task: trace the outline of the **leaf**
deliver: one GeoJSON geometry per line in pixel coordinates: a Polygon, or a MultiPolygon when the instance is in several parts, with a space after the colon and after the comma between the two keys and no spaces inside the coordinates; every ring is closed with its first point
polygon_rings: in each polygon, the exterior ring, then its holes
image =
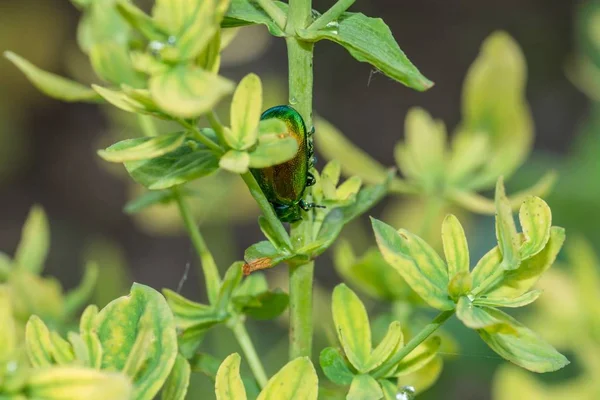
{"type": "Polygon", "coordinates": [[[243,262],[234,262],[229,268],[226,273],[220,288],[218,296],[215,305],[215,310],[221,314],[226,314],[232,294],[239,285],[242,278],[242,270],[243,262]]]}
{"type": "Polygon", "coordinates": [[[195,0],[157,0],[154,5],[152,11],[153,18],[157,26],[158,26],[167,33],[175,36],[181,34],[191,22],[195,16],[198,8],[199,2],[195,0]]]}
{"type": "Polygon", "coordinates": [[[168,289],[163,289],[163,293],[174,316],[177,328],[185,330],[189,328],[202,328],[207,329],[224,320],[224,316],[217,313],[212,307],[199,303],[194,302],[182,296],[175,292],[168,289]]]}
{"type": "Polygon", "coordinates": [[[354,375],[346,363],[340,350],[330,347],[326,347],[320,354],[319,361],[324,374],[330,381],[336,384],[346,386],[351,384],[354,375]]]}
{"type": "Polygon", "coordinates": [[[71,363],[74,359],[74,353],[72,348],[69,342],[64,339],[56,332],[52,331],[50,334],[50,340],[52,344],[51,351],[53,357],[57,365],[66,365],[71,363]]]}
{"type": "Polygon", "coordinates": [[[255,74],[247,74],[238,85],[234,93],[231,108],[231,129],[225,139],[230,146],[237,150],[247,150],[255,144],[258,136],[258,128],[262,110],[262,106],[263,100],[261,79],[255,74]]]}
{"type": "Polygon", "coordinates": [[[93,262],[88,262],[86,265],[84,274],[79,286],[67,293],[65,297],[65,314],[70,316],[81,310],[89,301],[93,294],[95,289],[99,271],[98,266],[93,262]]]}
{"type": "Polygon", "coordinates": [[[145,160],[161,156],[175,150],[182,145],[186,137],[185,132],[176,132],[169,134],[162,135],[155,137],[147,137],[132,139],[128,139],[117,143],[109,147],[105,150],[98,151],[98,153],[105,161],[121,163],[128,161],[132,161],[145,160]]]}
{"type": "Polygon", "coordinates": [[[414,388],[417,393],[421,393],[430,388],[434,384],[441,374],[443,366],[443,361],[440,356],[436,356],[428,363],[414,372],[399,376],[397,382],[400,387],[409,385],[414,388]]]}
{"type": "Polygon", "coordinates": [[[447,294],[448,281],[446,267],[434,250],[421,239],[404,230],[397,231],[392,227],[378,220],[372,218],[372,224],[378,246],[385,260],[401,274],[404,279],[416,293],[432,307],[442,310],[449,310],[454,308],[454,304],[447,294]]]}
{"type": "Polygon", "coordinates": [[[534,256],[522,262],[519,269],[505,272],[503,279],[494,286],[488,289],[485,293],[488,297],[497,298],[516,298],[522,295],[531,289],[539,279],[544,272],[553,264],[565,240],[565,229],[558,227],[552,227],[550,233],[550,237],[544,249],[534,256]]]}
{"type": "MultiPolygon", "coordinates": [[[[228,10],[222,23],[222,28],[230,28],[253,24],[265,24],[271,34],[278,37],[284,37],[285,33],[277,25],[262,9],[256,2],[249,0],[232,0],[230,8],[228,10]]],[[[278,1],[274,3],[287,14],[287,9],[288,5],[278,1]]]]}
{"type": "Polygon", "coordinates": [[[348,400],[378,400],[383,397],[383,393],[381,387],[375,379],[369,375],[356,375],[353,379],[351,384],[350,389],[346,398],[348,400]]]}
{"type": "Polygon", "coordinates": [[[472,278],[469,272],[462,272],[454,276],[450,281],[448,285],[448,294],[453,300],[457,300],[461,296],[466,295],[471,292],[472,286],[472,278]]]}
{"type": "Polygon", "coordinates": [[[331,245],[339,235],[344,225],[344,213],[339,209],[334,209],[328,213],[323,221],[319,232],[313,242],[297,250],[297,253],[309,255],[313,258],[321,254],[331,246],[331,245]]]}
{"type": "Polygon", "coordinates": [[[395,373],[396,376],[400,376],[413,373],[421,369],[433,360],[436,356],[441,344],[441,338],[438,336],[433,336],[418,346],[404,358],[400,362],[397,366],[395,373]]]}
{"type": "Polygon", "coordinates": [[[410,296],[411,290],[398,272],[385,261],[379,251],[375,248],[370,248],[359,260],[354,256],[350,243],[342,240],[334,249],[334,253],[333,257],[336,270],[343,278],[347,283],[374,298],[388,301],[402,299],[410,296]]]}
{"type": "Polygon", "coordinates": [[[371,18],[359,13],[344,13],[334,22],[322,30],[314,31],[309,29],[299,30],[299,34],[303,39],[313,41],[328,39],[341,45],[347,49],[353,57],[359,61],[369,63],[389,77],[407,86],[423,92],[434,84],[423,76],[413,64],[409,61],[396,42],[388,26],[379,18],[371,18]]]}
{"type": "Polygon", "coordinates": [[[152,18],[143,11],[129,1],[123,0],[117,0],[116,5],[117,10],[124,19],[128,22],[130,26],[144,35],[147,39],[152,40],[164,41],[167,37],[166,33],[164,32],[156,26],[152,18]]]}
{"type": "Polygon", "coordinates": [[[20,241],[15,254],[15,261],[17,268],[37,274],[41,272],[49,250],[50,244],[50,232],[47,217],[43,209],[39,206],[34,206],[31,209],[22,230],[20,241]]]}
{"type": "Polygon", "coordinates": [[[442,227],[442,237],[444,252],[448,269],[448,274],[451,278],[460,273],[467,273],[468,275],[470,265],[468,243],[463,228],[458,219],[453,215],[449,213],[444,220],[442,227]]]}
{"type": "Polygon", "coordinates": [[[315,370],[310,360],[306,357],[300,357],[288,363],[276,374],[269,380],[267,384],[256,400],[317,400],[318,388],[318,378],[315,370]]]}
{"type": "Polygon", "coordinates": [[[92,87],[104,100],[122,110],[133,113],[144,114],[148,114],[149,112],[144,106],[144,105],[136,101],[131,98],[126,94],[124,92],[112,90],[96,85],[92,85],[92,87]]]}
{"type": "Polygon", "coordinates": [[[133,214],[138,213],[144,210],[149,207],[159,204],[167,204],[173,200],[173,195],[172,191],[168,190],[159,190],[157,191],[148,191],[140,196],[128,202],[123,209],[125,213],[129,214],[133,214]]]}
{"type": "Polygon", "coordinates": [[[140,88],[145,86],[145,79],[140,73],[134,70],[130,56],[129,56],[127,44],[114,41],[105,41],[96,43],[91,46],[89,55],[91,64],[96,74],[104,80],[117,85],[126,84],[136,88],[140,88]]]}
{"type": "Polygon", "coordinates": [[[486,279],[493,274],[495,270],[501,268],[500,265],[502,258],[499,247],[496,246],[482,257],[477,263],[471,273],[472,279],[472,286],[476,288],[480,286],[486,279]]]}
{"type": "Polygon", "coordinates": [[[385,167],[362,150],[349,141],[337,128],[322,118],[317,118],[315,122],[315,127],[320,139],[314,142],[320,153],[328,160],[338,160],[341,164],[342,172],[347,176],[359,176],[364,182],[374,184],[379,184],[386,179],[388,172],[385,167]]]}
{"type": "Polygon", "coordinates": [[[238,353],[233,353],[225,359],[219,368],[216,378],[215,387],[216,396],[217,400],[239,400],[246,399],[246,392],[242,381],[240,377],[240,357],[238,353]]]}
{"type": "Polygon", "coordinates": [[[398,350],[404,345],[403,334],[400,323],[397,321],[392,321],[385,336],[377,347],[373,350],[365,367],[363,372],[368,372],[373,370],[381,365],[386,361],[398,350]]]}
{"type": "Polygon", "coordinates": [[[354,202],[350,205],[343,207],[342,209],[344,213],[344,224],[347,224],[356,218],[360,216],[373,207],[387,194],[395,172],[394,171],[390,171],[385,179],[381,183],[362,188],[357,194],[354,202]]]}
{"type": "Polygon", "coordinates": [[[493,317],[487,312],[488,308],[478,306],[472,303],[467,297],[463,296],[458,301],[456,309],[456,315],[468,328],[475,329],[479,329],[500,324],[498,320],[493,317]]]}
{"type": "Polygon", "coordinates": [[[93,103],[101,101],[101,99],[96,92],[89,87],[48,72],[41,70],[26,60],[14,53],[7,51],[3,55],[14,64],[22,71],[35,87],[45,94],[56,99],[68,102],[89,102],[93,103]]]}
{"type": "Polygon", "coordinates": [[[289,135],[284,137],[266,141],[260,141],[257,147],[249,154],[250,156],[249,164],[251,168],[266,168],[272,166],[281,164],[292,159],[298,151],[298,141],[289,135]]]}
{"type": "Polygon", "coordinates": [[[525,260],[534,256],[544,249],[550,237],[552,218],[550,207],[541,198],[531,196],[524,201],[520,209],[519,218],[525,239],[519,249],[519,253],[521,260],[525,260]]]}
{"type": "Polygon", "coordinates": [[[493,32],[482,44],[480,54],[470,68],[464,83],[462,107],[463,121],[455,140],[461,140],[485,133],[490,140],[488,156],[480,173],[468,182],[470,189],[479,189],[489,187],[500,176],[507,178],[520,166],[530,152],[533,136],[533,126],[531,114],[525,98],[526,65],[524,56],[517,43],[505,32],[493,32]]]}
{"type": "Polygon", "coordinates": [[[162,390],[161,399],[164,400],[184,400],[187,393],[191,375],[191,370],[189,362],[180,354],[178,354],[174,365],[162,390]]]}
{"type": "Polygon", "coordinates": [[[272,243],[268,241],[261,241],[247,248],[244,254],[244,259],[246,263],[243,267],[244,274],[247,275],[254,271],[271,268],[278,264],[294,257],[294,255],[274,247],[272,243]]]}
{"type": "Polygon", "coordinates": [[[360,371],[364,370],[371,353],[371,331],[368,316],[364,305],[360,300],[357,295],[344,284],[341,284],[336,286],[333,292],[332,303],[332,310],[336,331],[340,342],[348,359],[353,366],[360,371]]]}
{"type": "Polygon", "coordinates": [[[13,309],[9,289],[3,285],[0,288],[0,325],[2,328],[0,331],[0,343],[3,343],[0,347],[0,364],[10,358],[17,345],[17,339],[18,340],[15,321],[13,315],[13,309]]]}
{"type": "Polygon", "coordinates": [[[488,309],[490,315],[513,328],[514,333],[506,333],[502,331],[482,329],[478,331],[479,335],[488,345],[493,350],[504,358],[520,366],[533,372],[548,372],[555,371],[569,364],[569,361],[549,344],[544,341],[533,332],[508,315],[498,310],[492,309],[488,309]]]}
{"type": "Polygon", "coordinates": [[[289,296],[284,292],[280,290],[276,290],[274,291],[268,291],[258,295],[254,299],[260,304],[256,306],[249,306],[242,309],[242,312],[248,316],[258,320],[268,320],[273,319],[279,316],[287,309],[289,302],[289,296]]]}
{"type": "Polygon", "coordinates": [[[543,292],[542,290],[534,290],[527,292],[520,296],[514,298],[498,297],[492,297],[486,296],[477,298],[473,300],[473,304],[475,305],[491,307],[505,307],[516,308],[525,306],[534,302],[543,292]]]}
{"type": "Polygon", "coordinates": [[[133,179],[137,182],[152,190],[157,190],[170,188],[210,174],[218,170],[218,159],[212,151],[202,149],[194,150],[186,145],[182,145],[176,150],[159,157],[147,160],[133,161],[125,162],[125,167],[133,179]]]}
{"type": "Polygon", "coordinates": [[[33,370],[28,377],[27,384],[27,394],[32,398],[50,400],[78,400],[82,399],[91,400],[130,400],[133,394],[132,386],[127,377],[119,373],[109,372],[103,372],[92,369],[81,367],[67,366],[69,367],[57,367],[33,370]]]}
{"type": "Polygon", "coordinates": [[[285,249],[287,245],[285,244],[275,232],[269,221],[262,214],[258,218],[258,223],[260,228],[262,232],[265,236],[276,248],[281,249],[285,249]]]}
{"type": "MultiPolygon", "coordinates": [[[[202,373],[211,379],[213,382],[216,381],[216,376],[221,363],[221,361],[205,353],[195,353],[191,359],[192,371],[202,373]]],[[[255,379],[248,376],[242,376],[242,380],[248,397],[255,398],[259,395],[260,390],[255,379]]]]}
{"type": "Polygon", "coordinates": [[[496,187],[496,193],[495,197],[496,205],[496,234],[500,251],[502,255],[502,261],[501,265],[503,269],[508,270],[518,269],[521,261],[519,254],[520,241],[513,218],[511,208],[505,194],[503,179],[499,177],[496,187]]]}
{"type": "Polygon", "coordinates": [[[149,287],[138,284],[134,284],[129,295],[117,299],[107,305],[95,318],[95,328],[103,348],[102,363],[102,368],[119,371],[124,369],[128,362],[128,357],[135,345],[138,334],[144,329],[151,333],[152,340],[144,352],[146,359],[143,367],[136,375],[134,382],[134,395],[136,399],[153,399],[167,378],[175,361],[177,354],[177,342],[174,318],[165,299],[157,292],[149,287]]]}
{"type": "Polygon", "coordinates": [[[53,346],[50,337],[50,332],[47,327],[41,319],[35,315],[32,315],[27,322],[25,333],[25,342],[27,355],[32,365],[37,368],[50,366],[54,364],[53,351],[53,346]]]}
{"type": "Polygon", "coordinates": [[[229,171],[233,173],[242,174],[248,172],[248,168],[250,163],[250,157],[248,153],[244,151],[229,150],[220,158],[219,163],[220,168],[229,171]]]}
{"type": "Polygon", "coordinates": [[[155,102],[165,113],[177,118],[195,118],[213,109],[220,100],[232,92],[233,84],[228,80],[219,76],[194,67],[179,65],[168,70],[162,74],[153,76],[148,83],[152,97],[155,102]]]}

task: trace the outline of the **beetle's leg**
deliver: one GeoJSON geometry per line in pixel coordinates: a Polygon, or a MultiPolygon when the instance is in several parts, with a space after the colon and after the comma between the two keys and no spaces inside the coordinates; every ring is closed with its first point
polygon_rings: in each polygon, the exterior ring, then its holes
{"type": "Polygon", "coordinates": [[[316,180],[313,174],[309,172],[307,174],[306,186],[313,186],[316,182],[316,180]]]}
{"type": "Polygon", "coordinates": [[[308,211],[313,208],[326,208],[325,206],[314,204],[316,203],[307,203],[303,200],[300,200],[299,205],[304,211],[308,211]]]}

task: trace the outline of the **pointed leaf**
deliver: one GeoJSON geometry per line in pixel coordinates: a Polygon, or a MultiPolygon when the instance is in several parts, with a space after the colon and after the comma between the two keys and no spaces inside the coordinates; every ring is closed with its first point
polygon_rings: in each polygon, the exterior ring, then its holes
{"type": "Polygon", "coordinates": [[[249,247],[244,254],[244,259],[246,263],[243,267],[244,274],[247,275],[254,271],[271,268],[282,262],[292,258],[294,255],[274,247],[272,243],[268,241],[261,241],[249,247]]]}
{"type": "Polygon", "coordinates": [[[143,34],[148,40],[158,40],[163,41],[167,39],[167,35],[156,26],[152,18],[132,3],[125,0],[117,0],[116,4],[117,10],[124,19],[129,23],[131,27],[143,34]]]}
{"type": "Polygon", "coordinates": [[[238,85],[234,93],[231,108],[231,135],[224,136],[227,142],[232,148],[239,150],[246,150],[255,144],[258,136],[258,127],[261,115],[263,99],[262,92],[262,86],[260,78],[254,74],[247,74],[238,85]]]}
{"type": "Polygon", "coordinates": [[[441,344],[441,339],[439,336],[435,336],[422,343],[404,358],[398,365],[395,371],[395,375],[399,376],[416,372],[432,361],[436,356],[441,344]]]}
{"type": "Polygon", "coordinates": [[[477,298],[473,300],[473,304],[475,305],[491,307],[503,307],[516,308],[525,306],[534,302],[543,292],[542,290],[534,290],[527,292],[520,296],[514,298],[498,297],[490,297],[486,296],[477,298]]]}
{"type": "Polygon", "coordinates": [[[390,358],[393,353],[403,347],[403,333],[401,327],[400,322],[394,321],[389,327],[386,335],[379,344],[372,352],[364,369],[364,373],[370,371],[378,367],[390,358]]]}
{"type": "Polygon", "coordinates": [[[476,288],[484,282],[489,276],[493,274],[495,270],[501,268],[500,264],[502,260],[502,255],[498,246],[496,246],[482,257],[477,263],[473,270],[471,274],[472,278],[472,286],[476,288]]]}
{"type": "Polygon", "coordinates": [[[220,366],[216,376],[215,389],[217,400],[241,400],[246,399],[246,392],[239,373],[241,359],[238,353],[234,353],[227,357],[220,366]]]}
{"type": "Polygon", "coordinates": [[[41,70],[26,60],[14,53],[7,51],[3,55],[17,66],[37,88],[45,94],[56,99],[68,102],[99,102],[101,99],[96,92],[89,87],[48,72],[41,70]]]}
{"type": "Polygon", "coordinates": [[[164,400],[184,400],[187,393],[191,375],[191,369],[189,363],[182,355],[178,354],[174,365],[162,390],[161,399],[164,400]]]}
{"type": "Polygon", "coordinates": [[[487,311],[488,309],[484,307],[480,307],[472,303],[467,297],[463,296],[458,301],[456,311],[457,316],[468,328],[475,329],[479,329],[499,324],[499,321],[491,316],[487,311]]]}
{"type": "Polygon", "coordinates": [[[469,256],[469,251],[466,237],[462,226],[457,218],[450,213],[444,220],[442,227],[442,237],[445,257],[448,268],[448,274],[451,278],[460,273],[469,272],[470,263],[469,256]]]}
{"type": "MultiPolygon", "coordinates": [[[[230,8],[228,10],[222,23],[222,28],[230,28],[253,24],[265,24],[271,34],[278,37],[282,37],[286,35],[282,30],[258,4],[252,1],[246,0],[232,0],[230,8]]],[[[274,3],[287,14],[288,5],[278,1],[274,3]]]]}
{"type": "Polygon", "coordinates": [[[497,353],[504,358],[524,368],[534,372],[548,372],[555,371],[569,364],[569,361],[549,344],[544,341],[533,332],[506,314],[498,310],[492,309],[487,310],[491,316],[512,327],[514,331],[513,333],[501,331],[483,329],[478,331],[481,338],[497,353]]]}
{"type": "Polygon", "coordinates": [[[383,393],[381,388],[378,382],[374,378],[369,375],[356,375],[352,381],[346,400],[378,400],[383,397],[383,393]]]}
{"type": "Polygon", "coordinates": [[[107,372],[101,372],[93,369],[69,366],[39,369],[32,371],[27,381],[27,394],[32,398],[48,400],[104,400],[108,399],[115,400],[130,400],[133,394],[132,386],[128,378],[119,373],[107,372]]]}
{"type": "Polygon", "coordinates": [[[318,378],[315,370],[310,360],[306,357],[301,357],[294,360],[285,365],[281,370],[270,379],[265,387],[256,400],[317,400],[318,388],[318,378]]]}
{"type": "Polygon", "coordinates": [[[163,293],[174,316],[176,326],[180,329],[187,329],[192,327],[201,328],[208,328],[224,320],[224,316],[218,314],[212,307],[199,303],[194,302],[169,289],[163,289],[163,293]]]}
{"type": "Polygon", "coordinates": [[[423,76],[404,54],[396,42],[388,26],[379,18],[371,18],[359,13],[344,13],[338,20],[331,23],[323,29],[316,31],[308,29],[299,31],[300,36],[306,40],[317,41],[323,39],[331,40],[345,47],[356,60],[363,62],[367,62],[391,78],[421,92],[429,88],[434,84],[423,76]]]}
{"type": "Polygon", "coordinates": [[[218,312],[222,313],[226,313],[229,305],[229,302],[234,291],[239,285],[241,281],[242,277],[242,272],[243,262],[234,262],[229,268],[226,273],[224,278],[216,301],[215,308],[218,312]]]}
{"type": "Polygon", "coordinates": [[[547,203],[538,197],[533,196],[526,199],[521,206],[519,214],[519,218],[525,239],[519,248],[520,259],[525,260],[534,256],[544,249],[550,237],[552,217],[550,208],[547,203]]]}
{"type": "Polygon", "coordinates": [[[109,89],[96,85],[92,85],[92,88],[105,100],[109,103],[122,110],[127,112],[136,113],[147,114],[148,112],[144,106],[144,105],[132,99],[128,95],[121,91],[117,91],[109,89]]]}
{"type": "Polygon", "coordinates": [[[321,254],[331,246],[331,245],[339,235],[344,225],[344,213],[339,209],[335,209],[327,214],[315,239],[312,243],[297,250],[297,253],[302,254],[310,255],[311,257],[315,257],[321,254]]]}
{"type": "Polygon", "coordinates": [[[513,270],[518,268],[520,264],[520,260],[519,251],[520,241],[513,218],[511,208],[505,193],[503,179],[499,177],[496,187],[496,193],[495,197],[496,207],[496,234],[499,248],[503,257],[501,267],[507,270],[513,270]]]}
{"type": "Polygon", "coordinates": [[[340,350],[331,347],[327,347],[320,353],[320,364],[324,374],[330,381],[336,384],[346,386],[351,384],[354,375],[348,366],[340,350]]]}
{"type": "Polygon", "coordinates": [[[36,368],[51,366],[54,362],[52,351],[53,346],[50,337],[50,332],[45,324],[39,317],[32,315],[29,319],[26,326],[25,335],[26,352],[31,363],[36,368]]]}
{"type": "Polygon", "coordinates": [[[20,241],[15,254],[15,261],[17,268],[37,274],[41,272],[49,250],[50,242],[50,232],[47,218],[43,209],[38,206],[33,206],[23,227],[20,241]]]}
{"type": "Polygon", "coordinates": [[[355,368],[362,371],[366,365],[371,353],[371,331],[367,313],[363,303],[360,300],[357,295],[344,284],[340,284],[333,290],[332,307],[332,312],[338,338],[348,359],[355,368]]]}
{"type": "Polygon", "coordinates": [[[454,308],[454,304],[447,294],[448,280],[446,267],[438,255],[421,239],[404,230],[397,231],[392,227],[373,218],[372,223],[379,249],[387,262],[398,271],[415,292],[421,296],[432,307],[442,310],[449,310],[454,308]]]}
{"type": "Polygon", "coordinates": [[[234,86],[229,80],[197,68],[180,65],[170,69],[162,74],[154,76],[150,79],[149,85],[153,100],[166,113],[174,117],[183,118],[194,118],[198,117],[214,108],[221,99],[232,92],[234,86]]]}
{"type": "Polygon", "coordinates": [[[167,134],[156,137],[147,137],[132,139],[128,139],[117,143],[104,150],[97,151],[100,156],[107,161],[120,163],[128,161],[134,161],[150,159],[164,155],[175,150],[182,145],[186,137],[185,132],[178,132],[167,134]]]}

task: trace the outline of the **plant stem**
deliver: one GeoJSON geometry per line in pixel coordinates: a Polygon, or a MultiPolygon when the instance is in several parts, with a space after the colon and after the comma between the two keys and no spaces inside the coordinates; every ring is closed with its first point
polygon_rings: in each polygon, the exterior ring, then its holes
{"type": "Polygon", "coordinates": [[[268,379],[263,366],[259,357],[250,338],[243,321],[240,320],[233,325],[232,330],[244,354],[252,372],[261,389],[266,386],[268,379]]]}
{"type": "Polygon", "coordinates": [[[432,195],[425,200],[425,208],[420,227],[418,232],[420,237],[426,241],[429,241],[431,238],[433,226],[437,220],[442,210],[444,209],[445,203],[444,199],[435,195],[432,195]]]}
{"type": "Polygon", "coordinates": [[[323,14],[308,27],[309,30],[318,30],[328,26],[326,25],[335,20],[353,4],[357,0],[338,0],[330,9],[323,14]]]}
{"type": "Polygon", "coordinates": [[[217,298],[221,283],[220,275],[213,257],[207,246],[192,214],[183,196],[178,188],[172,188],[173,195],[178,205],[184,224],[199,258],[201,263],[206,284],[208,298],[211,304],[215,302],[217,298]]]}
{"type": "MultiPolygon", "coordinates": [[[[395,365],[403,359],[430,336],[448,320],[455,312],[455,310],[448,310],[440,313],[432,322],[427,325],[403,347],[386,362],[387,365],[395,365]]],[[[382,371],[376,371],[373,375],[375,378],[379,378],[378,373],[382,371]]]]}
{"type": "Polygon", "coordinates": [[[155,126],[151,116],[147,115],[138,114],[137,116],[138,118],[138,122],[145,136],[152,137],[153,137],[158,135],[158,133],[155,126]]]}
{"type": "MultiPolygon", "coordinates": [[[[289,35],[286,39],[288,51],[289,77],[289,102],[302,116],[308,130],[312,130],[313,64],[313,44],[302,41],[295,37],[296,30],[306,28],[311,21],[312,9],[311,0],[289,0],[289,10],[286,31],[289,35]]],[[[311,357],[313,329],[312,312],[314,261],[302,264],[289,264],[290,324],[290,346],[289,355],[291,360],[303,356],[311,357]]],[[[312,213],[307,213],[303,221],[292,226],[291,234],[294,244],[301,246],[312,240],[312,213]]],[[[310,196],[310,190],[307,190],[307,196],[310,196]]]]}
{"type": "Polygon", "coordinates": [[[214,110],[213,110],[207,114],[206,117],[210,125],[217,135],[218,138],[221,144],[224,145],[226,144],[224,130],[223,126],[218,117],[218,116],[214,110]]]}
{"type": "Polygon", "coordinates": [[[184,120],[179,120],[178,122],[193,133],[196,139],[197,139],[211,150],[215,152],[220,155],[224,153],[223,149],[203,134],[200,131],[195,124],[188,122],[184,120]]]}
{"type": "Polygon", "coordinates": [[[285,29],[286,21],[286,17],[284,12],[271,0],[256,0],[260,6],[271,18],[282,30],[285,29]]]}

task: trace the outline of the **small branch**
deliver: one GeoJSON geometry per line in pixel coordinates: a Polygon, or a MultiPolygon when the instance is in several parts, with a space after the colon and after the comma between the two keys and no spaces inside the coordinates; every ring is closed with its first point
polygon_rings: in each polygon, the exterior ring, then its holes
{"type": "Polygon", "coordinates": [[[226,144],[224,130],[224,128],[218,117],[218,116],[214,110],[213,110],[207,114],[206,117],[211,127],[215,132],[221,144],[224,145],[226,144]]]}
{"type": "Polygon", "coordinates": [[[244,354],[252,372],[261,389],[266,386],[268,379],[263,366],[243,322],[240,320],[231,328],[244,354]]]}
{"type": "MultiPolygon", "coordinates": [[[[419,345],[427,339],[449,319],[455,312],[455,310],[448,310],[440,313],[431,323],[426,326],[403,347],[386,362],[387,365],[394,365],[398,363],[414,350],[419,345]]],[[[373,375],[374,377],[379,378],[376,371],[373,375]]]]}
{"type": "Polygon", "coordinates": [[[286,21],[287,19],[285,13],[271,0],[257,0],[260,6],[271,18],[283,31],[285,29],[286,21]]]}
{"type": "Polygon", "coordinates": [[[337,19],[357,0],[339,0],[327,11],[323,14],[308,27],[308,30],[317,30],[325,28],[328,24],[337,19]]]}
{"type": "Polygon", "coordinates": [[[292,250],[292,245],[290,237],[276,214],[273,208],[265,196],[257,181],[249,171],[240,175],[246,184],[251,194],[256,201],[264,216],[267,220],[282,243],[284,243],[288,246],[288,250],[292,250]]]}
{"type": "Polygon", "coordinates": [[[289,266],[289,284],[290,290],[289,295],[290,331],[290,341],[289,356],[290,360],[303,356],[309,356],[312,354],[313,316],[313,277],[315,262],[309,262],[304,264],[289,266]]]}
{"type": "Polygon", "coordinates": [[[191,131],[194,135],[196,139],[218,154],[220,155],[224,153],[223,149],[206,136],[202,134],[195,124],[190,123],[184,120],[177,120],[181,125],[191,131]]]}
{"type": "Polygon", "coordinates": [[[204,275],[208,297],[211,304],[215,302],[217,298],[221,283],[220,275],[213,257],[207,246],[194,218],[183,196],[178,188],[172,188],[173,196],[178,205],[182,219],[195,249],[200,260],[204,275]]]}

